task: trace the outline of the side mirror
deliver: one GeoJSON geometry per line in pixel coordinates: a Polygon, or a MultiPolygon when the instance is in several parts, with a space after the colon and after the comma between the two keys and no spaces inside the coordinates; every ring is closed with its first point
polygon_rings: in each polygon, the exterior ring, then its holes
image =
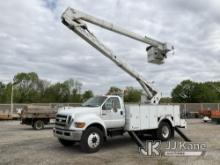
{"type": "Polygon", "coordinates": [[[103,110],[107,109],[105,107],[105,103],[102,107],[102,111],[103,110]]]}

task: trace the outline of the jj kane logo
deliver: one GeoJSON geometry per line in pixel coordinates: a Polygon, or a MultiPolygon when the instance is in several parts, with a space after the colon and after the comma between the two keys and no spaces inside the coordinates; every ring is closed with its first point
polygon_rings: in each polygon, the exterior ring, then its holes
{"type": "Polygon", "coordinates": [[[160,142],[162,141],[146,141],[146,143],[145,148],[140,148],[139,146],[139,151],[142,155],[150,157],[161,156],[204,156],[206,152],[207,148],[207,144],[205,143],[201,143],[185,142],[181,142],[171,141],[163,143],[160,142]]]}

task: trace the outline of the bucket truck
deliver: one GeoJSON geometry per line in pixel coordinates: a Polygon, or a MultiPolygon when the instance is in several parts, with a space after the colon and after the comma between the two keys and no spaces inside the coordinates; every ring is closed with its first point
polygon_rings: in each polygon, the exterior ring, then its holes
{"type": "Polygon", "coordinates": [[[146,50],[148,54],[148,62],[158,64],[162,64],[167,55],[167,53],[173,49],[173,47],[166,43],[161,42],[148,37],[139,35],[105,21],[72,8],[67,8],[61,17],[63,25],[65,25],[102,54],[113,62],[132,77],[140,84],[144,91],[144,95],[140,104],[124,104],[123,99],[117,95],[97,96],[91,98],[81,105],[81,107],[64,107],[58,111],[53,132],[55,137],[57,137],[60,143],[65,146],[73,145],[75,142],[79,142],[81,147],[82,151],[89,153],[96,152],[101,148],[104,142],[109,137],[117,135],[122,135],[127,132],[134,139],[138,146],[142,147],[143,145],[139,137],[145,134],[151,134],[156,138],[160,140],[168,140],[174,136],[174,130],[178,127],[186,128],[186,121],[180,118],[180,110],[178,105],[158,105],[159,101],[161,97],[161,93],[154,89],[151,84],[140,75],[128,67],[128,65],[121,61],[115,54],[96,38],[94,34],[90,32],[86,22],[96,25],[100,27],[144,43],[149,45],[146,50]]]}

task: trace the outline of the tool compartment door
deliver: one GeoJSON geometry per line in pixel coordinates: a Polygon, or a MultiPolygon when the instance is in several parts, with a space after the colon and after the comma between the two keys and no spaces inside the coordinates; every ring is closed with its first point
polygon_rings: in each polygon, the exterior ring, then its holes
{"type": "Polygon", "coordinates": [[[125,130],[129,131],[136,130],[140,130],[140,107],[137,103],[137,105],[133,104],[128,104],[126,105],[125,106],[126,113],[125,118],[126,116],[125,130]]]}
{"type": "Polygon", "coordinates": [[[141,130],[149,129],[150,121],[150,113],[151,115],[150,108],[152,107],[145,105],[141,105],[140,108],[140,117],[141,121],[140,119],[141,130]]]}
{"type": "Polygon", "coordinates": [[[140,106],[141,122],[141,130],[145,130],[154,129],[158,127],[158,104],[157,106],[153,105],[142,105],[140,106]]]}

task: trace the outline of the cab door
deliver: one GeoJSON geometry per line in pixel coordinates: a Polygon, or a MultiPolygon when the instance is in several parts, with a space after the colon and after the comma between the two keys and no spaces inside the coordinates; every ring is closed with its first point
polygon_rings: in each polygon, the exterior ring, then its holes
{"type": "Polygon", "coordinates": [[[107,128],[115,128],[124,127],[125,121],[125,116],[123,107],[120,102],[118,97],[112,97],[108,98],[102,107],[102,119],[103,119],[105,123],[107,128]]]}

